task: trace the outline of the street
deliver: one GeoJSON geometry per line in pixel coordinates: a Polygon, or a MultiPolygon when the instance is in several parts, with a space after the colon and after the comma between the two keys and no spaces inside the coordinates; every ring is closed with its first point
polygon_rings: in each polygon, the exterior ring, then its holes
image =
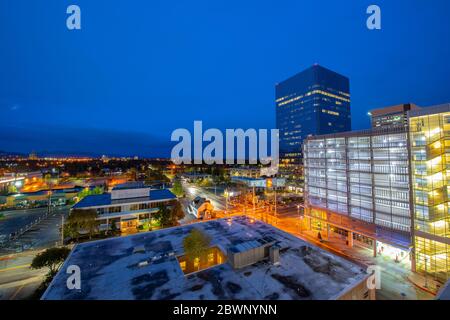
{"type": "Polygon", "coordinates": [[[6,231],[16,230],[24,227],[32,221],[36,221],[39,217],[43,217],[27,231],[14,240],[6,242],[0,248],[0,300],[17,300],[24,299],[31,295],[43,280],[47,270],[34,270],[30,269],[30,265],[35,255],[41,250],[46,248],[55,246],[60,240],[60,228],[62,215],[67,216],[68,212],[68,207],[52,208],[51,214],[45,217],[48,208],[8,211],[5,220],[0,222],[0,229],[2,233],[6,231]]]}
{"type": "Polygon", "coordinates": [[[23,253],[6,256],[0,256],[0,300],[20,300],[29,297],[40,284],[44,278],[47,271],[46,269],[34,270],[30,268],[31,261],[38,252],[36,251],[27,251],[23,253]]]}

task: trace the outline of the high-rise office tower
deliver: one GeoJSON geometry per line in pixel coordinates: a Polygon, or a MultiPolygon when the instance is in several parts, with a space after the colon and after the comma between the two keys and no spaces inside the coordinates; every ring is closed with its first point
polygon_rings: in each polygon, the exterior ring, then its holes
{"type": "Polygon", "coordinates": [[[280,172],[290,180],[297,181],[301,178],[302,143],[307,136],[342,132],[351,130],[349,79],[344,76],[316,64],[311,67],[281,82],[276,85],[276,126],[280,134],[280,172]]]}

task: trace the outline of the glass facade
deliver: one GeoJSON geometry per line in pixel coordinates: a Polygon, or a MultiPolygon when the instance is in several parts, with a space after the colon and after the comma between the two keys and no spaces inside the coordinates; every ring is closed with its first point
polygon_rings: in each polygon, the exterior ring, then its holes
{"type": "Polygon", "coordinates": [[[410,208],[407,134],[404,127],[396,130],[371,130],[314,137],[310,137],[306,140],[304,148],[305,181],[306,199],[309,206],[324,208],[332,212],[373,224],[380,228],[406,233],[411,232],[411,219],[410,208]]]}
{"type": "Polygon", "coordinates": [[[394,231],[396,235],[411,232],[413,242],[415,271],[426,274],[441,282],[446,282],[450,277],[450,104],[440,106],[411,109],[408,113],[408,126],[384,126],[364,131],[309,137],[305,140],[304,151],[306,202],[313,212],[323,210],[375,225],[377,231],[382,230],[394,231]]]}
{"type": "Polygon", "coordinates": [[[276,126],[280,131],[280,143],[279,148],[280,152],[281,166],[286,166],[300,164],[303,140],[310,134],[326,134],[347,131],[351,130],[349,82],[348,78],[320,66],[316,65],[276,85],[276,126]]]}
{"type": "Polygon", "coordinates": [[[410,128],[412,180],[414,209],[414,242],[415,248],[416,270],[431,275],[437,280],[444,282],[450,277],[450,209],[449,205],[450,177],[450,105],[427,108],[420,111],[410,112],[409,124],[410,128]]]}

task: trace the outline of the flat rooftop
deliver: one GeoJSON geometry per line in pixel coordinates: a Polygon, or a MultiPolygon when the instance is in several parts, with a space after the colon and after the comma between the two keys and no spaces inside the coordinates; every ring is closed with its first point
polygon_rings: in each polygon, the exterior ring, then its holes
{"type": "Polygon", "coordinates": [[[106,193],[97,195],[89,195],[84,198],[72,207],[74,209],[80,209],[94,207],[106,206],[118,204],[135,203],[155,201],[176,199],[176,196],[168,189],[157,189],[153,190],[150,190],[148,197],[131,198],[119,199],[113,200],[110,193],[106,193]]]}
{"type": "Polygon", "coordinates": [[[132,189],[136,189],[147,188],[150,186],[147,186],[143,183],[145,182],[137,181],[130,181],[132,182],[128,182],[116,185],[117,186],[114,186],[112,190],[119,190],[132,189]]]}
{"type": "Polygon", "coordinates": [[[134,235],[91,242],[76,245],[41,299],[48,300],[71,299],[124,299],[128,300],[165,299],[210,300],[220,299],[247,300],[277,299],[288,300],[334,299],[365,279],[368,275],[358,265],[336,256],[269,225],[243,216],[226,219],[220,219],[134,235]],[[208,269],[185,275],[181,269],[176,257],[184,254],[182,241],[194,227],[207,233],[211,238],[211,246],[216,246],[226,253],[228,248],[235,247],[253,240],[271,237],[280,248],[280,265],[273,265],[267,259],[240,269],[233,269],[229,263],[220,264],[208,269]],[[81,289],[69,290],[66,285],[67,277],[66,270],[69,265],[79,265],[81,272],[81,289]]]}

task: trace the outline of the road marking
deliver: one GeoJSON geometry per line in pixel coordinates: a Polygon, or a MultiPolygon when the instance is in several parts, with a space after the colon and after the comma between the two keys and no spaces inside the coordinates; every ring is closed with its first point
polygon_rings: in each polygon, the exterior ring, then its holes
{"type": "Polygon", "coordinates": [[[9,300],[14,300],[15,298],[18,294],[23,288],[25,285],[26,284],[24,284],[20,286],[14,293],[10,298],[9,300]]]}
{"type": "Polygon", "coordinates": [[[12,260],[14,258],[11,256],[3,256],[5,257],[0,257],[0,261],[12,260]]]}
{"type": "Polygon", "coordinates": [[[1,269],[0,268],[0,272],[4,272],[18,269],[30,267],[30,264],[23,264],[25,265],[21,265],[7,268],[1,269]]]}

